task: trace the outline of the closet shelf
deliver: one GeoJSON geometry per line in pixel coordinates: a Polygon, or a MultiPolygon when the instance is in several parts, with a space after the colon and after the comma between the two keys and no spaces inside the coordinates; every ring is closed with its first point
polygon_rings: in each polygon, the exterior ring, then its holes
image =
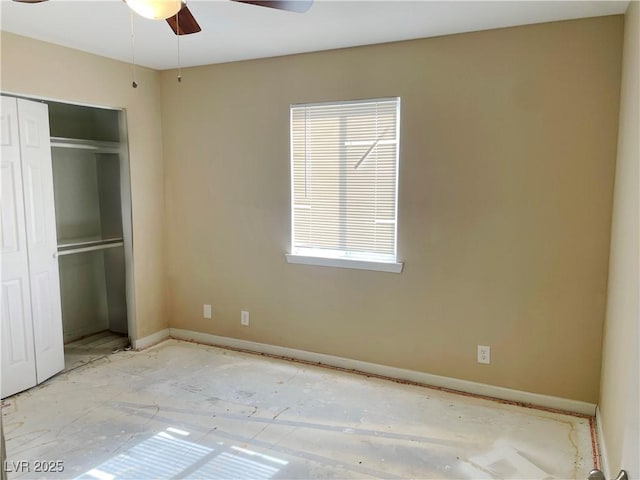
{"type": "Polygon", "coordinates": [[[58,244],[58,250],[57,255],[59,256],[101,250],[124,246],[123,238],[95,239],[91,239],[81,240],[79,239],[58,244]]]}
{"type": "Polygon", "coordinates": [[[97,153],[119,153],[121,148],[120,142],[101,141],[82,139],[58,137],[51,137],[51,148],[66,148],[88,150],[97,153]]]}

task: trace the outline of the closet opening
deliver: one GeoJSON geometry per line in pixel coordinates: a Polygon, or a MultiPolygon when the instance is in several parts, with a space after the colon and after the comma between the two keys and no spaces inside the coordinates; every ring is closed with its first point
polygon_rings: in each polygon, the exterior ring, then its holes
{"type": "Polygon", "coordinates": [[[51,141],[57,246],[59,268],[65,363],[65,370],[72,369],[117,351],[129,348],[134,330],[133,316],[131,211],[128,151],[125,112],[120,110],[76,105],[45,100],[48,107],[51,141]]]}

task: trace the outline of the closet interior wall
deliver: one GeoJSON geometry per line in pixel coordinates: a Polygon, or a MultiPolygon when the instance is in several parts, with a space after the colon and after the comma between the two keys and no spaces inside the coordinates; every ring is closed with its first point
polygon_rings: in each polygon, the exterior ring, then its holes
{"type": "Polygon", "coordinates": [[[67,343],[99,332],[108,331],[124,335],[128,334],[125,243],[131,242],[123,228],[123,205],[127,210],[126,199],[123,204],[122,177],[127,151],[123,125],[123,111],[48,102],[49,109],[55,202],[64,340],[67,343]]]}

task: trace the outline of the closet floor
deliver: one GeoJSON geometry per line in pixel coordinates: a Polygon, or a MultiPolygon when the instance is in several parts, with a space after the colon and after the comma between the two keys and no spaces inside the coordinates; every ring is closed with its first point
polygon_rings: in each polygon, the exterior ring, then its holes
{"type": "Polygon", "coordinates": [[[65,371],[71,370],[121,350],[128,346],[129,342],[128,337],[108,331],[104,331],[75,341],[65,345],[64,349],[65,363],[65,371]]]}

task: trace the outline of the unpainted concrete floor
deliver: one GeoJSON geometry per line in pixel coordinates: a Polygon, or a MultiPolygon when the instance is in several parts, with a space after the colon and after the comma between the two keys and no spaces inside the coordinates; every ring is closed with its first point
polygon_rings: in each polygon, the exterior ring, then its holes
{"type": "Polygon", "coordinates": [[[107,331],[104,331],[69,343],[64,346],[65,368],[65,372],[79,367],[117,351],[125,349],[130,344],[127,336],[107,331]]]}
{"type": "Polygon", "coordinates": [[[9,478],[75,478],[109,480],[117,478],[289,479],[350,478],[478,479],[485,478],[585,478],[593,465],[589,419],[527,408],[305,364],[172,340],[141,352],[120,352],[59,375],[37,387],[5,400],[2,412],[7,443],[9,478]],[[61,462],[65,471],[53,473],[61,464],[36,464],[42,461],[61,462]]]}

